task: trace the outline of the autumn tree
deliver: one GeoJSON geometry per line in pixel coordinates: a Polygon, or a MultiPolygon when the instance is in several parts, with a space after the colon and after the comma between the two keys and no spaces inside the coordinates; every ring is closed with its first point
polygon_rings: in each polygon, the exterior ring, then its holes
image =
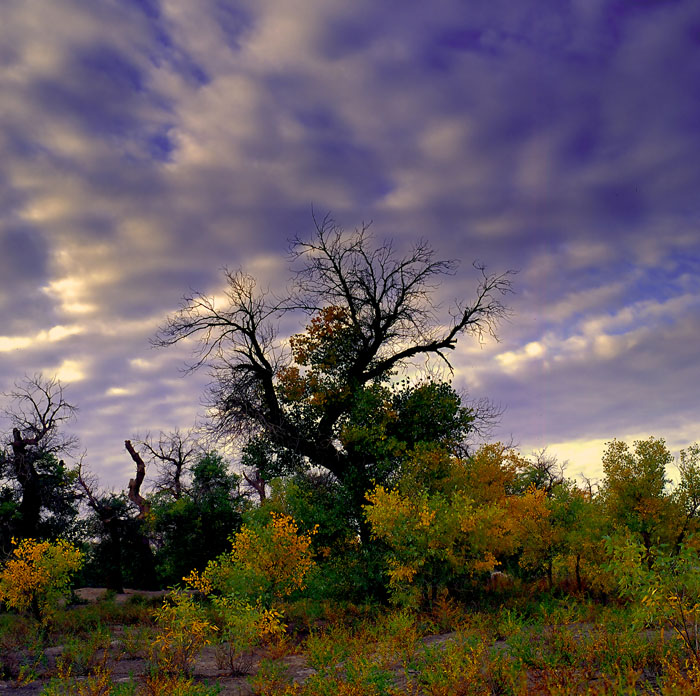
{"type": "Polygon", "coordinates": [[[250,438],[263,434],[275,447],[292,452],[310,465],[330,472],[349,494],[348,503],[354,520],[366,540],[361,511],[366,491],[370,489],[376,458],[347,437],[356,413],[367,411],[367,403],[380,403],[386,414],[386,398],[381,389],[401,368],[433,358],[450,367],[449,356],[461,336],[469,334],[478,339],[492,333],[506,312],[501,297],[511,289],[510,274],[488,275],[482,265],[475,265],[480,281],[473,300],[459,302],[442,315],[432,298],[441,279],[456,272],[455,262],[436,259],[433,250],[422,241],[401,257],[389,242],[376,246],[366,226],[347,234],[328,217],[316,222],[312,238],[294,241],[290,266],[294,273],[289,294],[280,299],[258,288],[254,279],[242,272],[226,271],[225,303],[200,293],[186,297],[179,311],[170,316],[155,338],[155,345],[168,346],[193,337],[198,339],[192,370],[207,364],[213,377],[209,392],[212,423],[218,435],[250,438]],[[279,322],[292,312],[310,317],[305,330],[285,342],[278,334],[279,322]]]}

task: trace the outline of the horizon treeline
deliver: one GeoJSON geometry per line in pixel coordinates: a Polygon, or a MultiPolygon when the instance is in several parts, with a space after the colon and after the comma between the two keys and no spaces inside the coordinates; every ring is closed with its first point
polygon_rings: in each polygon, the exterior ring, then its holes
{"type": "Polygon", "coordinates": [[[136,471],[122,492],[105,491],[78,455],[78,443],[64,432],[75,411],[58,380],[37,375],[17,384],[4,407],[11,423],[0,450],[0,555],[7,557],[15,539],[65,539],[81,546],[89,558],[78,581],[120,590],[127,586],[148,590],[176,584],[230,550],[235,535],[257,534],[268,539],[271,520],[286,520],[308,538],[315,569],[305,591],[324,597],[374,597],[413,607],[446,592],[464,598],[482,590],[493,572],[574,591],[606,592],[609,588],[607,539],[620,535],[641,548],[640,563],[650,570],[658,553],[678,554],[694,547],[700,514],[700,448],[695,444],[680,452],[678,484],[671,485],[667,469],[674,459],[662,439],[651,437],[629,445],[616,439],[608,443],[602,461],[604,477],[598,485],[575,483],[545,450],[529,458],[501,443],[483,444],[500,412],[486,400],[473,400],[453,387],[450,355],[460,338],[495,336],[499,321],[509,313],[502,300],[512,289],[512,271],[493,275],[476,263],[477,287],[471,300],[458,299],[448,308],[435,297],[441,278],[457,271],[455,262],[437,260],[432,249],[422,241],[401,257],[390,243],[376,244],[366,225],[348,234],[328,217],[316,222],[312,238],[293,242],[290,258],[291,282],[283,298],[258,287],[253,277],[225,269],[226,292],[217,299],[197,292],[185,298],[152,341],[163,348],[187,339],[194,349],[191,371],[205,366],[212,378],[206,396],[209,437],[206,443],[187,431],[124,441],[136,471]],[[236,443],[242,454],[236,472],[212,442],[236,443]],[[288,338],[278,334],[282,319],[306,317],[300,331],[288,338]]]}

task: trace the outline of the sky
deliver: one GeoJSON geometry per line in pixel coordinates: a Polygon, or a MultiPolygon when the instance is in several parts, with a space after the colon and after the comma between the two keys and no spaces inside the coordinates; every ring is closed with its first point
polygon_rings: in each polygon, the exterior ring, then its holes
{"type": "Polygon", "coordinates": [[[605,441],[663,436],[674,453],[700,438],[700,4],[695,0],[446,0],[427,2],[358,0],[1,0],[0,34],[0,393],[28,374],[57,375],[66,386],[66,398],[81,409],[70,427],[87,451],[86,461],[105,486],[123,487],[134,468],[122,443],[127,438],[192,426],[201,415],[206,374],[181,375],[188,348],[153,349],[148,341],[189,290],[215,294],[223,291],[222,267],[241,268],[274,289],[288,280],[288,239],[313,232],[311,211],[329,213],[348,230],[369,221],[378,244],[390,240],[399,252],[426,238],[440,258],[461,260],[460,270],[439,288],[442,301],[472,298],[478,281],[471,262],[480,260],[494,273],[516,268],[510,319],[499,326],[499,342],[462,339],[453,357],[455,386],[505,409],[491,439],[513,442],[526,454],[544,447],[569,464],[569,475],[600,476],[605,441]]]}

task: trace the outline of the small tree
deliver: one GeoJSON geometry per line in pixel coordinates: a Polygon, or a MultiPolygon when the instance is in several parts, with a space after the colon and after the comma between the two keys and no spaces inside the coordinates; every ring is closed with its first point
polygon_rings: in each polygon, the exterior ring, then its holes
{"type": "Polygon", "coordinates": [[[293,592],[304,588],[306,576],[315,564],[310,546],[315,529],[308,533],[300,532],[295,521],[287,515],[272,513],[264,524],[242,526],[239,532],[232,537],[232,550],[210,562],[202,573],[193,572],[184,579],[189,585],[203,593],[234,594],[259,600],[264,599],[268,601],[288,596],[293,592]]]}
{"type": "MultiPolygon", "coordinates": [[[[666,447],[664,440],[651,437],[646,440],[635,441],[633,452],[625,442],[617,440],[609,442],[603,456],[603,465],[605,476],[601,491],[607,513],[612,523],[640,536],[647,551],[662,541],[668,541],[662,537],[667,534],[671,500],[668,489],[667,467],[674,459],[666,447]]],[[[653,562],[653,555],[648,552],[646,560],[650,567],[653,562]]]]}

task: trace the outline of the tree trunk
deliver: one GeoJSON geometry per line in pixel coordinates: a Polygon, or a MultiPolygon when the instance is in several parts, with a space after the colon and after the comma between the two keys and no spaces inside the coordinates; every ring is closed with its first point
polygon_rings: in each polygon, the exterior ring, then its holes
{"type": "Polygon", "coordinates": [[[11,446],[13,451],[13,463],[16,477],[22,492],[22,496],[19,507],[20,519],[18,526],[18,533],[21,538],[37,538],[41,508],[40,486],[39,477],[33,463],[31,453],[27,451],[27,442],[21,435],[19,429],[14,428],[11,446]]]}
{"type": "Polygon", "coordinates": [[[250,476],[244,471],[243,474],[245,480],[256,492],[259,496],[260,504],[264,503],[266,499],[266,482],[261,475],[259,470],[255,469],[254,475],[250,476]]]}
{"type": "Polygon", "coordinates": [[[108,553],[106,581],[107,589],[112,590],[118,593],[124,593],[124,588],[122,566],[122,532],[119,518],[115,514],[108,517],[102,517],[102,523],[108,537],[108,553]]]}
{"type": "Polygon", "coordinates": [[[137,552],[140,557],[140,565],[143,570],[142,583],[143,587],[138,589],[156,589],[157,584],[156,580],[155,561],[149,538],[145,529],[146,520],[151,507],[146,499],[141,496],[140,489],[145,477],[145,463],[130,441],[126,439],[125,446],[137,467],[137,474],[135,479],[130,479],[128,486],[128,498],[140,509],[136,519],[138,523],[137,540],[137,552]]]}

